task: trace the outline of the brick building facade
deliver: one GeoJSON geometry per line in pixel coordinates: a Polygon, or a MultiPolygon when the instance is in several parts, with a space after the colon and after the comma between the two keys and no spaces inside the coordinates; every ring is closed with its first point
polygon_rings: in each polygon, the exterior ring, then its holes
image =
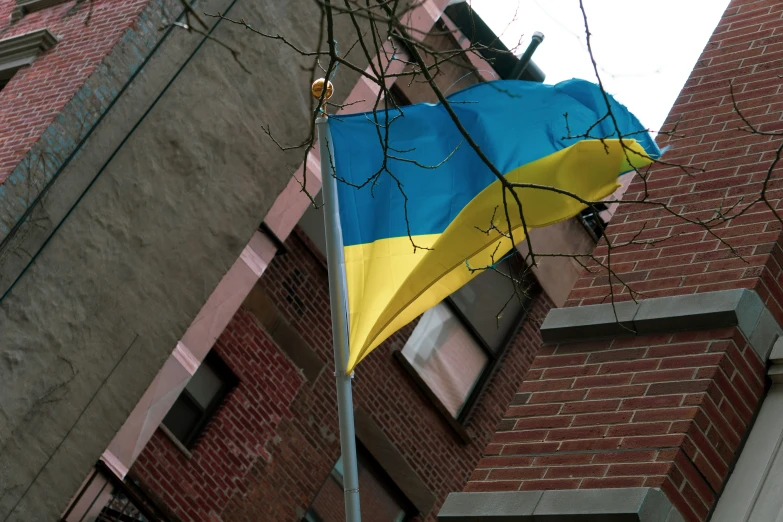
{"type": "MultiPolygon", "coordinates": [[[[25,364],[0,368],[0,378],[12,384],[0,404],[11,428],[0,432],[0,513],[9,520],[90,520],[102,515],[172,521],[341,520],[342,494],[326,273],[317,231],[320,223],[288,172],[303,166],[279,157],[264,137],[252,136],[223,150],[221,136],[248,133],[232,123],[278,117],[307,97],[304,79],[263,39],[248,47],[242,30],[210,19],[209,30],[294,88],[285,101],[242,72],[206,37],[174,29],[170,19],[183,16],[179,2],[125,2],[118,12],[109,1],[4,0],[0,9],[8,18],[0,44],[24,35],[33,64],[1,73],[0,109],[12,116],[0,126],[2,228],[0,326],[9,340],[0,353],[25,364]],[[29,324],[59,308],[95,318],[93,327],[71,318],[29,324]],[[62,87],[35,94],[37,78],[55,75],[62,87]],[[35,358],[18,356],[22,347],[47,345],[35,358]],[[42,163],[38,177],[21,176],[24,164],[42,163]],[[35,180],[30,200],[20,197],[27,178],[35,180]],[[156,262],[127,262],[140,252],[156,262]]],[[[775,387],[783,349],[776,344],[782,322],[780,221],[760,203],[711,233],[644,205],[621,205],[607,233],[613,242],[676,236],[660,243],[631,245],[612,252],[612,269],[639,294],[635,303],[623,284],[612,287],[617,304],[605,304],[610,278],[580,271],[575,261],[548,259],[535,270],[528,301],[495,340],[481,328],[486,318],[455,296],[431,315],[402,329],[363,361],[353,383],[365,520],[582,520],[605,517],[646,522],[768,520],[774,506],[783,392],[775,387]],[[449,334],[462,365],[441,358],[429,367],[416,357],[431,329],[426,321],[450,325],[449,334]],[[737,260],[721,240],[745,257],[737,260]]],[[[673,141],[665,160],[705,166],[703,174],[658,165],[649,176],[646,189],[679,213],[704,220],[759,190],[779,147],[780,137],[743,133],[727,85],[731,78],[741,112],[764,132],[779,131],[783,105],[778,99],[783,7],[767,0],[733,0],[666,121],[688,137],[673,141]]],[[[476,20],[460,25],[460,4],[427,0],[412,14],[413,23],[431,47],[465,45],[467,26],[475,39],[476,20]]],[[[203,0],[205,9],[288,24],[290,12],[270,2],[203,0]]],[[[567,245],[571,252],[589,252],[595,246],[583,224],[573,219],[540,235],[537,244],[567,245]]],[[[336,90],[355,111],[377,94],[370,83],[348,72],[337,80],[336,90]]],[[[479,75],[443,68],[441,86],[492,78],[485,56],[472,56],[479,75]]],[[[414,83],[394,88],[401,101],[433,101],[414,83]]],[[[317,156],[307,166],[311,190],[321,185],[317,156]]],[[[773,178],[766,194],[777,209],[780,188],[773,178]]],[[[645,188],[636,181],[624,199],[640,198],[645,188]]],[[[304,18],[301,36],[318,33],[304,18]]],[[[525,79],[543,80],[533,63],[525,79]]],[[[487,279],[475,294],[494,288],[487,279]]]]}
{"type": "MultiPolygon", "coordinates": [[[[440,516],[445,520],[467,520],[484,506],[486,516],[516,515],[520,521],[557,513],[563,516],[625,514],[628,520],[747,521],[773,520],[779,516],[777,450],[764,446],[766,438],[779,439],[780,431],[769,427],[767,419],[777,415],[766,367],[780,358],[778,337],[782,333],[780,217],[757,199],[770,172],[766,193],[772,209],[780,209],[780,181],[775,159],[780,147],[783,110],[779,74],[783,56],[783,6],[779,2],[732,0],[671,111],[662,131],[676,130],[683,138],[660,135],[659,145],[672,145],[664,158],[668,163],[698,166],[705,170],[686,172],[676,166],[659,165],[652,168],[645,183],[635,179],[623,198],[641,202],[646,190],[652,200],[665,202],[673,212],[692,220],[716,219],[716,209],[747,209],[735,219],[715,223],[711,231],[662,209],[640,204],[621,205],[606,232],[613,244],[627,243],[631,238],[667,240],[629,244],[611,251],[612,269],[627,285],[612,281],[616,305],[607,304],[609,276],[584,271],[563,308],[551,311],[540,329],[546,343],[539,351],[468,485],[448,501],[440,516]],[[752,125],[769,134],[747,133],[737,107],[752,125]]],[[[603,242],[593,254],[605,262],[609,251],[603,242]]]]}
{"type": "MultiPolygon", "coordinates": [[[[318,247],[322,226],[293,179],[272,205],[262,225],[204,305],[66,510],[64,521],[139,514],[164,520],[278,520],[342,518],[342,497],[339,474],[339,449],[325,261],[318,247]]],[[[457,325],[450,327],[474,359],[473,373],[451,382],[449,373],[432,387],[402,353],[417,323],[400,331],[364,363],[354,382],[357,430],[361,453],[360,470],[366,519],[434,520],[447,494],[464,486],[541,341],[536,328],[553,304],[541,286],[559,289],[562,281],[542,275],[540,283],[531,282],[527,307],[511,305],[499,336],[470,330],[471,324],[457,304],[441,311],[457,325]]],[[[418,25],[429,45],[446,49],[469,43],[455,21],[441,13],[445,2],[428,2],[413,14],[418,25]]],[[[552,236],[578,249],[592,243],[588,230],[575,219],[552,236]]],[[[442,67],[438,81],[445,89],[459,80],[463,87],[480,80],[480,75],[466,75],[461,67],[442,67]]],[[[473,25],[481,20],[466,16],[466,5],[449,8],[454,18],[474,31],[473,37],[498,45],[485,25],[476,33],[473,25]]],[[[401,102],[431,101],[432,94],[417,84],[396,86],[394,92],[401,102]]],[[[486,77],[511,74],[518,62],[507,58],[492,71],[486,62],[475,63],[486,77]]],[[[374,98],[367,83],[358,81],[347,97],[347,103],[374,98]]],[[[532,62],[523,74],[525,79],[542,81],[542,73],[532,62]]],[[[494,297],[481,320],[492,319],[503,303],[494,297]]],[[[316,161],[308,165],[309,187],[319,187],[316,161]]],[[[579,274],[573,266],[561,264],[574,278],[579,274]]],[[[450,362],[445,371],[459,368],[450,362]]]]}
{"type": "MultiPolygon", "coordinates": [[[[333,476],[340,451],[333,375],[333,355],[325,259],[319,246],[323,239],[321,218],[295,188],[280,195],[259,234],[285,240],[273,248],[254,248],[267,264],[235,313],[227,317],[225,327],[215,327],[215,342],[202,347],[225,364],[236,381],[194,439],[179,433],[171,412],[135,452],[128,470],[120,470],[137,493],[148,498],[168,519],[181,521],[222,520],[336,520],[344,518],[342,488],[333,476]],[[286,199],[295,193],[299,212],[293,219],[286,199]]],[[[553,303],[537,282],[532,282],[525,310],[510,307],[506,338],[498,340],[498,350],[462,392],[460,412],[450,411],[445,399],[432,390],[401,353],[418,323],[413,323],[397,333],[364,361],[354,380],[354,402],[361,461],[362,504],[366,520],[398,520],[434,520],[448,493],[460,489],[467,481],[541,341],[536,329],[553,303]]],[[[443,29],[461,34],[453,21],[444,15],[426,41],[430,45],[447,49],[456,43],[443,29]]],[[[415,84],[396,87],[395,94],[404,102],[428,101],[433,94],[415,84]]],[[[576,220],[555,235],[562,240],[590,244],[589,232],[576,220]]],[[[464,77],[463,69],[444,67],[438,82],[447,87],[458,79],[467,86],[479,77],[464,77]]],[[[103,459],[115,463],[123,448],[113,442],[103,459]]],[[[167,407],[179,412],[182,398],[168,392],[167,407]]],[[[497,297],[486,312],[493,316],[504,305],[497,297]]],[[[531,63],[527,78],[540,80],[538,68],[531,63]]],[[[186,333],[181,343],[191,347],[193,338],[186,333]]],[[[461,327],[462,336],[480,336],[461,327]]],[[[68,513],[67,520],[79,520],[68,513]]]]}
{"type": "MultiPolygon", "coordinates": [[[[268,320],[253,313],[247,303],[236,314],[213,348],[235,372],[240,380],[189,455],[185,454],[159,429],[130,472],[183,521],[205,521],[214,512],[224,520],[297,520],[301,518],[326,480],[340,452],[339,445],[326,269],[296,232],[285,242],[286,254],[276,256],[254,290],[267,295],[279,318],[301,334],[302,346],[293,347],[288,339],[279,337],[289,351],[311,349],[321,363],[321,370],[309,380],[263,327],[268,320]]],[[[354,401],[360,423],[374,423],[421,481],[415,485],[427,489],[415,493],[422,520],[433,520],[447,493],[462,488],[526,370],[539,340],[534,317],[543,318],[551,305],[543,294],[535,299],[521,333],[505,351],[498,374],[491,379],[464,426],[464,435],[457,434],[392,354],[404,345],[415,325],[406,326],[365,361],[354,379],[354,401]]],[[[357,438],[366,447],[378,441],[364,440],[361,428],[357,438]]],[[[402,477],[400,490],[407,487],[402,477]]],[[[336,498],[342,503],[342,489],[336,498]]]]}

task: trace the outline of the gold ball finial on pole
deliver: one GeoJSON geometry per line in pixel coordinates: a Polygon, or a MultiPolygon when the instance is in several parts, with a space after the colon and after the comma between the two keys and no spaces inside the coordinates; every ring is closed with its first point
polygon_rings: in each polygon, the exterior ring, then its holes
{"type": "Polygon", "coordinates": [[[320,99],[324,88],[324,84],[326,84],[326,92],[324,98],[326,101],[332,97],[334,90],[333,84],[329,81],[325,80],[323,77],[314,81],[311,87],[311,93],[315,99],[320,99]]]}

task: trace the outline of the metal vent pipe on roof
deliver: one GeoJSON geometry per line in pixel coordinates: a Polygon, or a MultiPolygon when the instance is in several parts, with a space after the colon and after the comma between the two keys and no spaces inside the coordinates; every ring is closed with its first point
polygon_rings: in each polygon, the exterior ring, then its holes
{"type": "Polygon", "coordinates": [[[519,61],[512,74],[512,78],[520,79],[530,63],[533,55],[538,46],[544,41],[544,34],[540,32],[536,31],[533,35],[530,43],[527,48],[519,59],[519,61]]]}

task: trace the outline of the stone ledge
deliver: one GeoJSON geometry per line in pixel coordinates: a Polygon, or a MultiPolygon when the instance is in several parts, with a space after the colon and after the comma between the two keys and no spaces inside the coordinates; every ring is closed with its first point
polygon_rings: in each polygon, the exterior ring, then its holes
{"type": "Polygon", "coordinates": [[[51,48],[57,43],[56,37],[45,28],[16,36],[0,40],[0,77],[3,77],[14,72],[20,67],[31,64],[39,55],[51,48]]]}
{"type": "Polygon", "coordinates": [[[628,302],[621,302],[614,305],[606,304],[566,308],[553,308],[547,315],[540,329],[543,340],[547,343],[555,343],[564,341],[581,340],[587,338],[603,338],[634,335],[635,331],[633,321],[640,307],[640,303],[628,302]]]}
{"type": "Polygon", "coordinates": [[[767,360],[773,344],[783,331],[754,290],[736,289],[680,296],[646,299],[637,303],[627,302],[554,309],[550,311],[541,327],[541,334],[545,343],[555,343],[577,341],[586,341],[613,337],[712,329],[738,326],[763,361],[767,360]]]}
{"type": "Polygon", "coordinates": [[[545,491],[491,492],[474,492],[450,493],[438,515],[438,520],[442,522],[478,522],[482,521],[497,522],[682,522],[683,518],[660,489],[648,488],[620,488],[614,489],[557,490],[545,491]]]}

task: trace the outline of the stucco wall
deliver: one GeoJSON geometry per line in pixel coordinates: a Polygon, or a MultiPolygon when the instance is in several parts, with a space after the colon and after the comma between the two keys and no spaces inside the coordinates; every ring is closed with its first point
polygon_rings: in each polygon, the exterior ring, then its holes
{"type": "MultiPolygon", "coordinates": [[[[260,129],[269,123],[283,142],[303,139],[309,108],[309,75],[301,59],[278,43],[253,36],[241,27],[221,21],[211,35],[240,50],[242,61],[252,72],[244,72],[225,49],[199,35],[175,29],[155,53],[66,166],[48,198],[36,231],[27,235],[21,245],[33,260],[0,265],[0,279],[9,290],[0,303],[0,518],[10,521],[54,520],[129,413],[223,274],[228,270],[302,159],[298,153],[283,155],[260,129]]],[[[306,46],[315,42],[319,17],[311,1],[212,0],[200,2],[199,11],[217,12],[270,27],[306,46]]],[[[342,70],[336,91],[346,93],[357,78],[342,70]]],[[[129,55],[115,52],[104,61],[107,68],[121,67],[129,55]]]]}

